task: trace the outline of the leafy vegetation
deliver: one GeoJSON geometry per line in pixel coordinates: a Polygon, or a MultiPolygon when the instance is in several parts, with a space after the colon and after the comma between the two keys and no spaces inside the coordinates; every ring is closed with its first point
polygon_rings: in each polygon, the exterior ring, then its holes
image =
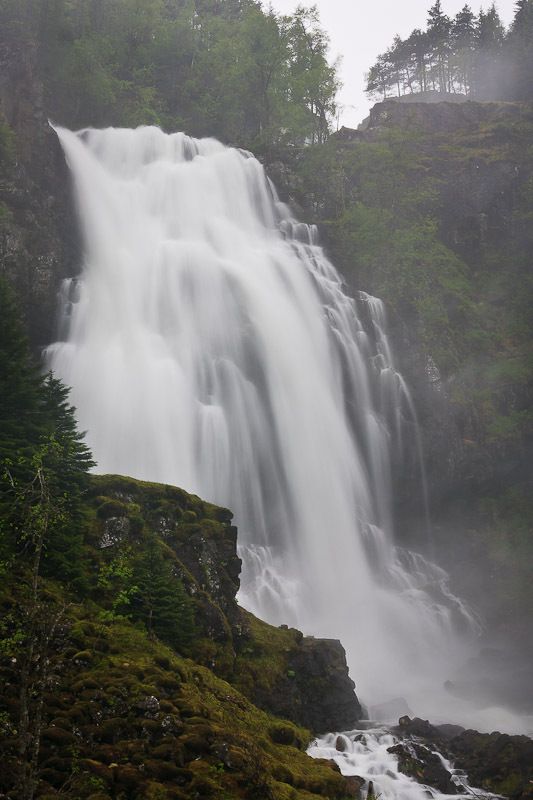
{"type": "Polygon", "coordinates": [[[443,94],[461,93],[473,99],[522,100],[533,100],[531,83],[533,40],[533,0],[518,0],[511,28],[506,32],[494,4],[486,12],[481,8],[477,17],[467,3],[453,19],[443,12],[441,0],[437,0],[428,11],[427,29],[416,28],[404,41],[397,35],[392,45],[386,52],[380,55],[368,74],[367,93],[372,97],[385,99],[389,96],[422,93],[431,91],[443,94]]]}
{"type": "Polygon", "coordinates": [[[94,0],[0,0],[0,24],[8,41],[21,47],[37,48],[48,113],[57,122],[76,128],[86,126],[158,124],[169,130],[182,129],[193,135],[211,136],[259,151],[271,145],[325,141],[335,110],[335,97],[338,84],[335,68],[327,63],[328,40],[320,25],[316,9],[299,8],[290,16],[279,16],[253,0],[225,0],[221,2],[194,2],[190,0],[117,0],[111,3],[94,0]]]}

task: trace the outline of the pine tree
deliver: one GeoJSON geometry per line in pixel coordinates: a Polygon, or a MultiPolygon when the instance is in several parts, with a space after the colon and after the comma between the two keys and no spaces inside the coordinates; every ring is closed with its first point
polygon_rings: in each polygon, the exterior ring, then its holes
{"type": "Polygon", "coordinates": [[[41,486],[46,485],[49,505],[55,509],[54,517],[47,520],[46,535],[41,543],[40,568],[47,574],[69,581],[78,580],[82,574],[80,559],[82,544],[82,498],[88,482],[88,471],[94,463],[89,452],[76,428],[74,409],[67,403],[68,389],[52,376],[42,377],[32,358],[12,293],[5,281],[0,282],[0,561],[33,558],[35,547],[33,540],[34,516],[42,506],[41,486]]]}
{"type": "Polygon", "coordinates": [[[505,50],[507,58],[512,64],[512,79],[511,98],[516,100],[529,101],[533,100],[533,0],[518,0],[514,18],[506,45],[505,50]]]}
{"type": "Polygon", "coordinates": [[[441,0],[437,0],[428,12],[428,27],[427,32],[433,55],[434,67],[434,72],[437,84],[441,93],[451,91],[451,84],[449,66],[451,21],[448,16],[443,13],[441,5],[441,0]]]}
{"type": "Polygon", "coordinates": [[[429,61],[430,47],[428,34],[418,29],[414,29],[407,40],[407,44],[410,50],[415,63],[415,75],[421,92],[427,91],[427,68],[429,61]]]}
{"type": "Polygon", "coordinates": [[[469,95],[471,88],[474,53],[476,45],[476,19],[469,5],[466,4],[456,16],[453,22],[451,30],[454,72],[454,76],[465,93],[469,95]]]}
{"type": "Polygon", "coordinates": [[[162,545],[151,533],[146,539],[140,556],[135,566],[133,579],[138,589],[136,608],[134,615],[144,622],[150,636],[156,635],[163,641],[178,650],[184,648],[190,642],[194,627],[193,622],[192,604],[186,593],[179,577],[174,573],[172,561],[164,555],[162,545]]]}
{"type": "Polygon", "coordinates": [[[505,36],[505,30],[494,4],[485,12],[481,10],[478,19],[476,29],[476,50],[473,67],[473,94],[478,100],[500,99],[505,98],[508,90],[505,66],[502,60],[502,52],[505,36]]]}

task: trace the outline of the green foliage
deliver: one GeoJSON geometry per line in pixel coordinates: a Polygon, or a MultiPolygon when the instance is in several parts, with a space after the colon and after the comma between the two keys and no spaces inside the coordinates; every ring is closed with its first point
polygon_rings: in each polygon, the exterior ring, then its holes
{"type": "Polygon", "coordinates": [[[533,64],[533,0],[524,0],[518,3],[511,29],[506,33],[494,3],[485,11],[481,8],[477,18],[467,3],[452,20],[443,11],[439,0],[429,9],[427,30],[416,29],[404,40],[397,36],[389,50],[379,56],[367,75],[367,94],[385,99],[389,96],[431,91],[443,93],[462,93],[475,99],[528,100],[533,99],[531,79],[533,64]]]}
{"type": "Polygon", "coordinates": [[[65,584],[41,577],[35,595],[28,580],[10,570],[0,586],[0,670],[4,680],[0,697],[0,744],[5,766],[0,775],[0,792],[26,799],[35,785],[35,796],[61,796],[84,800],[98,796],[186,797],[197,796],[241,798],[274,796],[282,800],[298,797],[344,800],[347,787],[338,772],[305,756],[303,751],[311,733],[259,710],[241,691],[175,651],[184,652],[197,660],[207,628],[213,662],[223,654],[223,637],[231,652],[229,675],[250,695],[255,684],[274,693],[278,679],[287,679],[287,658],[303,636],[297,631],[275,629],[234,608],[241,638],[250,645],[235,659],[231,626],[222,611],[179,558],[187,555],[192,570],[198,566],[194,547],[190,550],[191,535],[197,545],[220,543],[222,553],[232,550],[234,533],[228,526],[231,514],[177,488],[133,480],[122,476],[93,476],[89,494],[85,497],[84,568],[90,589],[80,587],[74,604],[65,584]],[[117,519],[124,523],[124,537],[114,543],[101,543],[107,526],[117,519]],[[27,749],[20,751],[19,733],[23,707],[28,709],[27,749]],[[142,526],[133,531],[128,525],[132,519],[142,519],[142,526]],[[39,742],[39,758],[32,762],[33,743],[39,742]]]}
{"type": "Polygon", "coordinates": [[[2,490],[0,501],[0,558],[10,560],[33,554],[35,536],[44,530],[42,569],[45,574],[56,576],[68,581],[82,580],[82,570],[79,561],[81,550],[82,499],[87,486],[87,472],[94,462],[77,429],[73,409],[67,403],[68,390],[51,375],[42,378],[32,360],[12,295],[6,283],[0,280],[0,479],[2,490]],[[47,492],[43,502],[43,486],[47,492]]]}
{"type": "Polygon", "coordinates": [[[37,45],[44,83],[47,108],[52,119],[72,127],[118,125],[160,124],[169,129],[181,128],[194,135],[209,135],[258,150],[282,143],[322,142],[327,136],[336,111],[335,98],[338,86],[335,69],[327,60],[328,40],[320,27],[316,9],[298,8],[292,16],[281,17],[252,0],[194,3],[183,0],[118,0],[109,4],[96,0],[32,0],[19,4],[3,0],[0,8],[5,34],[10,40],[31,39],[37,45]]]}
{"type": "Polygon", "coordinates": [[[166,558],[162,545],[154,536],[149,534],[145,539],[142,548],[137,553],[134,566],[134,578],[138,588],[135,600],[133,615],[135,619],[141,619],[146,625],[149,635],[156,635],[163,641],[175,649],[181,650],[190,644],[194,631],[193,608],[190,600],[185,592],[182,581],[175,573],[172,562],[168,553],[166,558]]]}

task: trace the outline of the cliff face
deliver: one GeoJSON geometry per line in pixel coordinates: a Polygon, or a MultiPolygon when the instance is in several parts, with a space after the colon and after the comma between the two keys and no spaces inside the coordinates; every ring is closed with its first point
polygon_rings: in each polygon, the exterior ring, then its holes
{"type": "Polygon", "coordinates": [[[16,289],[25,315],[32,344],[39,349],[55,337],[56,295],[62,278],[79,270],[79,242],[69,173],[56,135],[49,125],[43,105],[43,88],[38,71],[35,44],[31,39],[4,39],[0,31],[0,269],[16,289]]]}

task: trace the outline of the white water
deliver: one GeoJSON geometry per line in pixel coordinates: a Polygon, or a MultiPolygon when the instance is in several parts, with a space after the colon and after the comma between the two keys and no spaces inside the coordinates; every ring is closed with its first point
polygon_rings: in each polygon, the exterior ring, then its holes
{"type": "MultiPolygon", "coordinates": [[[[380,800],[427,800],[432,797],[436,800],[450,800],[471,795],[488,800],[499,796],[470,786],[466,774],[462,771],[454,768],[453,764],[445,758],[436,750],[432,751],[438,756],[443,766],[451,774],[451,781],[457,788],[457,794],[444,794],[434,788],[418,783],[406,775],[398,771],[398,758],[388,750],[401,741],[385,728],[377,728],[356,730],[340,734],[330,734],[314,741],[308,749],[308,754],[315,758],[322,758],[335,761],[344,776],[358,776],[365,779],[367,785],[372,780],[375,799],[380,800]]],[[[403,740],[404,745],[409,749],[409,740],[403,740]]]]}
{"type": "Polygon", "coordinates": [[[315,635],[341,638],[361,699],[370,704],[403,695],[418,715],[446,711],[448,700],[437,692],[464,651],[460,630],[471,635],[475,625],[466,608],[448,592],[445,573],[420,556],[395,548],[391,515],[391,458],[400,459],[406,445],[412,447],[416,428],[407,389],[394,367],[381,301],[364,294],[355,302],[344,294],[339,276],[318,245],[315,230],[294,221],[253,157],[210,140],[195,141],[181,134],[165,135],[154,129],[58,132],[74,176],[85,245],[85,261],[80,278],[64,282],[59,341],[48,349],[48,364],[72,389],[71,398],[100,470],[176,484],[235,511],[243,560],[242,603],[273,623],[287,622],[315,635]]]}

